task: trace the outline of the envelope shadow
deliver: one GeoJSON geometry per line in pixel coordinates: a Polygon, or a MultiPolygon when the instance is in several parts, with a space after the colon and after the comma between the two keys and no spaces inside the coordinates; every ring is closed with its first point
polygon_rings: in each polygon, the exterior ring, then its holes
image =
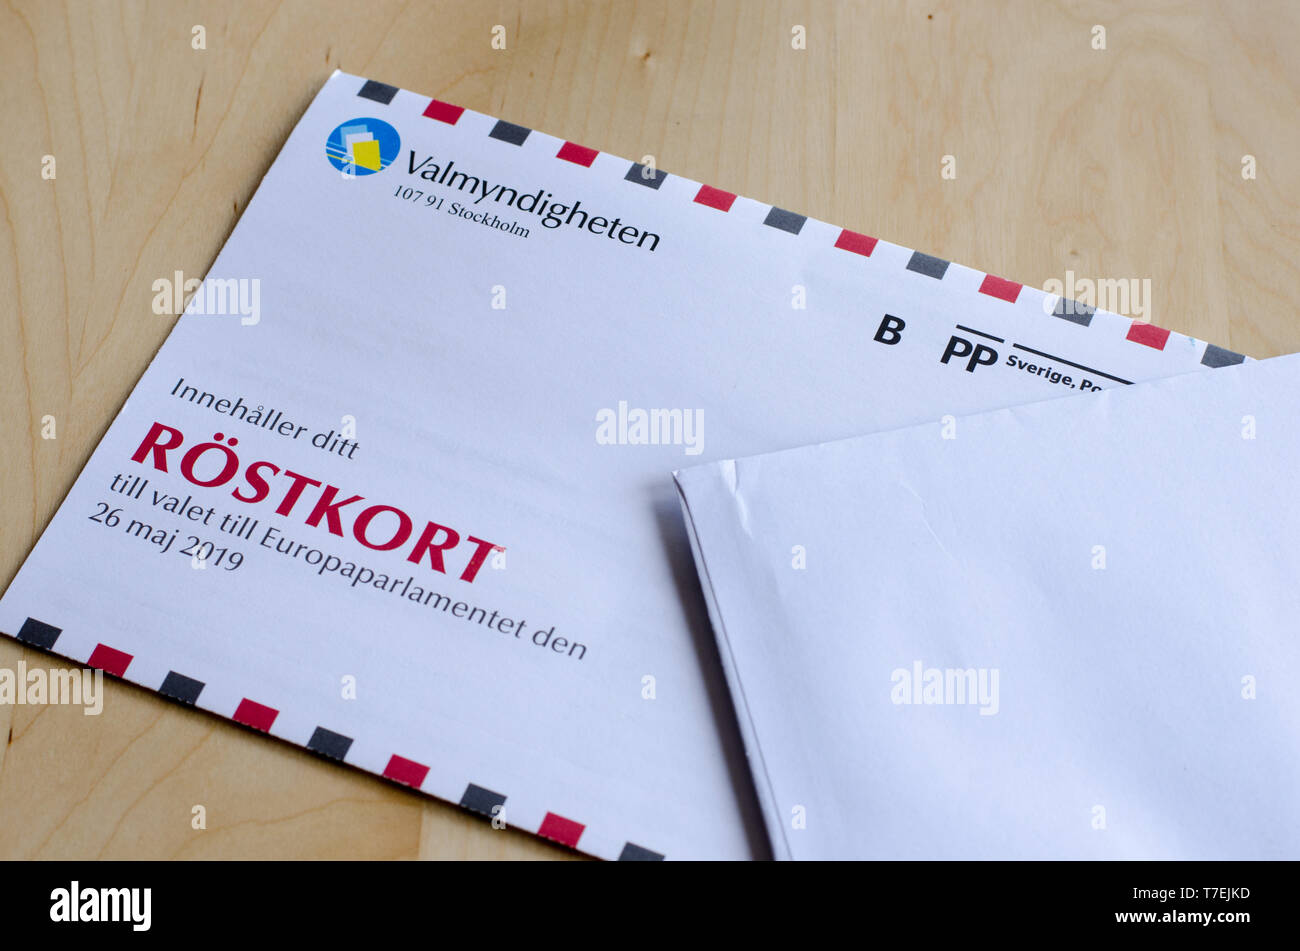
{"type": "Polygon", "coordinates": [[[725,677],[717,642],[713,632],[703,591],[696,571],[689,538],[676,492],[671,491],[654,500],[655,517],[666,558],[671,566],[674,587],[687,619],[700,668],[704,675],[713,722],[722,741],[727,769],[736,803],[741,814],[753,859],[770,860],[773,856],[745,751],[737,718],[725,677]]]}

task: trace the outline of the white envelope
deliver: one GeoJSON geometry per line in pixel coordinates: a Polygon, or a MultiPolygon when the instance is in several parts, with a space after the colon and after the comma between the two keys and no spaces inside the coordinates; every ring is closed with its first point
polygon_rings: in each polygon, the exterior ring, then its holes
{"type": "Polygon", "coordinates": [[[783,858],[1089,859],[1294,859],[1300,856],[1300,583],[1300,506],[1294,499],[1300,452],[1300,355],[1116,389],[1088,398],[1046,402],[680,471],[677,478],[775,854],[783,858]]]}
{"type": "Polygon", "coordinates": [[[768,851],[669,472],[687,463],[778,449],[897,425],[1239,362],[1242,356],[924,255],[411,92],[336,72],[301,118],[186,312],[118,415],[0,604],[0,630],[198,707],[603,858],[746,858],[768,851]]]}

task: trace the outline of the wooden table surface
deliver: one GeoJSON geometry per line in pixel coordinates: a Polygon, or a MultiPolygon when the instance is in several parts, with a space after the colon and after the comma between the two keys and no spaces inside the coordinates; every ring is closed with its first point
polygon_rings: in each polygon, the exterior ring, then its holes
{"type": "MultiPolygon", "coordinates": [[[[824,2],[422,2],[148,3],[11,1],[0,4],[0,282],[0,585],[7,585],[175,320],[151,312],[155,278],[205,273],[302,110],[336,67],[637,159],[650,153],[661,168],[1029,284],[1080,278],[1150,281],[1147,320],[1259,358],[1300,350],[1300,56],[1300,6],[1294,3],[824,2]],[[56,418],[57,439],[40,438],[44,416],[56,418]],[[55,178],[41,176],[45,155],[55,156],[55,178]],[[194,26],[203,26],[206,49],[193,49],[194,26]],[[504,27],[505,49],[493,48],[495,26],[504,27]]],[[[436,802],[120,683],[107,684],[104,714],[88,718],[78,707],[0,707],[0,858],[170,857],[561,858],[569,853],[436,802]],[[207,830],[191,828],[192,807],[206,807],[207,830]]],[[[1,639],[0,667],[57,666],[58,660],[1,639]]]]}

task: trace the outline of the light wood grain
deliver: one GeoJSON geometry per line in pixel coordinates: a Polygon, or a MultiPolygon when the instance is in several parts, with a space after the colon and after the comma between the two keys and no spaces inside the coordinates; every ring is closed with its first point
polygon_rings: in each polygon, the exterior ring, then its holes
{"type": "MultiPolygon", "coordinates": [[[[463,3],[61,3],[0,1],[0,288],[0,481],[0,584],[7,584],[171,326],[150,308],[155,277],[204,274],[303,108],[336,66],[628,157],[654,155],[659,167],[1027,283],[1077,276],[1151,279],[1153,322],[1259,357],[1299,350],[1300,152],[1300,10],[1293,4],[971,2],[463,3]],[[207,50],[190,48],[192,25],[207,27],[207,50]],[[807,50],[791,49],[791,26],[806,27],[807,50]],[[57,179],[41,180],[43,155],[57,157],[57,179]],[[508,49],[491,49],[493,25],[506,26],[508,49]],[[1091,49],[1093,25],[1106,26],[1107,50],[1091,49]],[[40,439],[40,419],[57,419],[57,440],[40,439]],[[940,178],[942,156],[955,156],[957,178],[940,178]],[[1242,179],[1244,154],[1256,156],[1258,178],[1242,179]]],[[[108,685],[104,715],[86,718],[77,707],[0,708],[0,857],[153,857],[554,858],[568,854],[521,833],[495,830],[469,815],[118,683],[108,685]],[[193,805],[206,806],[207,830],[191,829],[193,805]]],[[[0,666],[58,662],[2,640],[0,666]]]]}

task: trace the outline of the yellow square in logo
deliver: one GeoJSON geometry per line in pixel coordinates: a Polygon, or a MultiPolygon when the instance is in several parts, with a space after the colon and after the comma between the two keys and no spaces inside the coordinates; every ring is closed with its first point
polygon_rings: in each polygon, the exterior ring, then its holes
{"type": "Polygon", "coordinates": [[[379,171],[382,167],[379,141],[373,140],[357,141],[352,144],[352,156],[355,166],[379,171]]]}

